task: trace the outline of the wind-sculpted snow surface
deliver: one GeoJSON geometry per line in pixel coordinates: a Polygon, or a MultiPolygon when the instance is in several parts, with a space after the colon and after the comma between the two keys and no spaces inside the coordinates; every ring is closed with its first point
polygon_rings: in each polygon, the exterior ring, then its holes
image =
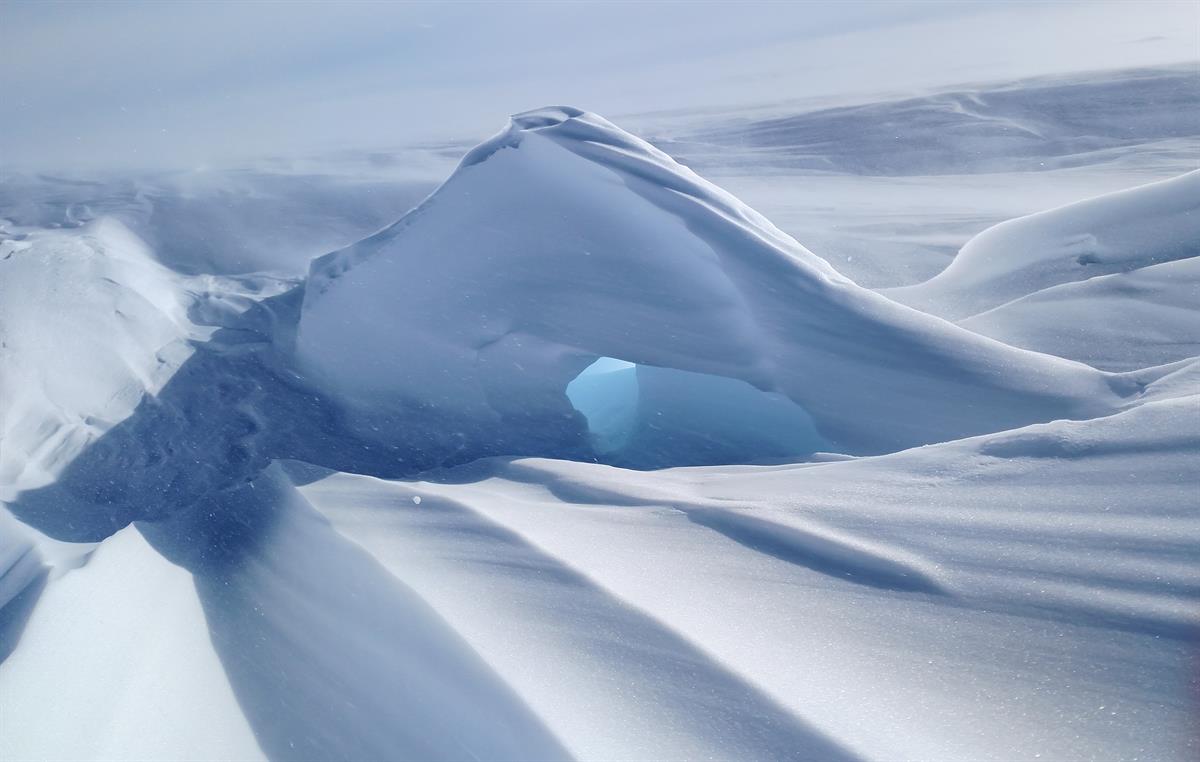
{"type": "Polygon", "coordinates": [[[1197,256],[1050,287],[962,320],[959,325],[1018,347],[1077,360],[1105,370],[1122,371],[1164,364],[1200,355],[1200,248],[1197,256]]]}
{"type": "MultiPolygon", "coordinates": [[[[678,635],[863,760],[1192,759],[1197,749],[1194,646],[1200,633],[1199,519],[1195,499],[1200,463],[1200,404],[1194,374],[1187,383],[1152,383],[1148,403],[1118,415],[1085,422],[1061,421],[883,456],[839,462],[632,472],[594,464],[531,459],[486,461],[402,483],[339,474],[301,489],[344,532],[427,596],[583,759],[646,759],[671,755],[656,745],[680,729],[679,711],[696,699],[686,689],[666,697],[630,690],[610,656],[657,644],[631,616],[614,616],[612,603],[653,616],[657,626],[678,635]],[[631,733],[651,720],[656,731],[631,733]]],[[[748,732],[728,729],[719,711],[701,702],[708,712],[707,733],[685,732],[690,757],[776,758],[746,746],[748,732]]],[[[678,650],[661,647],[646,674],[658,676],[672,664],[678,650]]],[[[711,681],[708,662],[699,663],[687,685],[711,681]]]]}
{"type": "Polygon", "coordinates": [[[1087,417],[1114,410],[1121,400],[1103,376],[1088,368],[1010,348],[903,307],[853,284],[750,209],[652,147],[594,115],[564,106],[516,116],[510,128],[468,154],[455,174],[420,207],[381,233],[313,264],[297,336],[298,365],[329,393],[347,402],[361,434],[384,442],[411,410],[443,417],[448,432],[464,421],[491,425],[495,436],[519,436],[523,428],[544,440],[558,431],[566,444],[578,436],[578,424],[562,390],[598,356],[733,378],[789,397],[805,410],[827,441],[847,452],[881,452],[1057,418],[1087,417]]]}
{"type": "Polygon", "coordinates": [[[192,352],[187,340],[203,334],[186,318],[189,301],[185,282],[155,261],[147,247],[119,223],[103,219],[79,230],[12,234],[0,243],[0,436],[0,500],[13,499],[14,491],[47,484],[105,430],[130,415],[145,394],[157,392],[192,352]]]}
{"type": "Polygon", "coordinates": [[[71,228],[105,218],[118,221],[148,244],[159,262],[181,273],[227,275],[269,272],[285,276],[302,276],[313,258],[370,234],[395,219],[396,211],[411,207],[430,191],[444,173],[414,176],[367,173],[365,177],[350,175],[336,163],[318,174],[254,169],[145,173],[128,176],[67,177],[0,173],[0,217],[21,228],[71,228]]]}
{"type": "MultiPolygon", "coordinates": [[[[1182,66],[1060,76],[959,88],[900,100],[886,100],[807,110],[797,114],[750,116],[715,113],[699,128],[671,130],[670,152],[689,158],[726,150],[772,171],[836,172],[872,176],[903,176],[1047,170],[1074,167],[1144,151],[1150,161],[1155,153],[1194,154],[1200,134],[1200,74],[1193,63],[1182,66]]],[[[788,103],[763,108],[784,111],[788,103]]]]}
{"type": "Polygon", "coordinates": [[[922,284],[885,291],[889,296],[954,320],[975,315],[1057,285],[1200,256],[1200,169],[1175,178],[1103,196],[1001,223],[972,238],[944,271],[922,284]]]}
{"type": "MultiPolygon", "coordinates": [[[[964,320],[959,326],[859,287],[738,200],[597,115],[562,106],[527,113],[471,153],[433,196],[389,228],[314,262],[305,283],[259,273],[232,277],[246,261],[285,265],[298,255],[264,243],[306,237],[272,216],[244,248],[223,246],[254,215],[217,209],[207,189],[180,206],[161,200],[121,213],[119,200],[65,208],[64,229],[31,228],[40,200],[0,229],[0,759],[542,760],[749,759],[843,760],[1192,759],[1196,754],[1195,644],[1199,636],[1200,367],[1194,321],[1196,174],[1018,220],[980,235],[942,278],[896,296],[964,320]],[[220,219],[231,228],[210,240],[202,229],[220,219]]],[[[340,239],[379,214],[375,209],[329,228],[340,239]]],[[[294,208],[270,194],[256,210],[294,208]]]]}

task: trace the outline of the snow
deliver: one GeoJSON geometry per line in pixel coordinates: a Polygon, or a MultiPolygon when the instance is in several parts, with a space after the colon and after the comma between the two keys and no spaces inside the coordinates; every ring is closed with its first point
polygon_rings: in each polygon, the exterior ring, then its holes
{"type": "Polygon", "coordinates": [[[1077,360],[1105,370],[1123,371],[1163,364],[1200,355],[1200,257],[1189,258],[1046,288],[959,322],[964,327],[1015,346],[1077,360]]]}
{"type": "Polygon", "coordinates": [[[945,270],[922,284],[888,291],[889,296],[954,319],[962,319],[1057,285],[1196,256],[1196,242],[1200,237],[1200,169],[1171,179],[1094,198],[1006,222],[986,230],[968,242],[945,270]]]}
{"type": "Polygon", "coordinates": [[[443,161],[428,169],[405,162],[385,170],[355,162],[324,161],[318,169],[301,161],[234,169],[199,169],[188,172],[149,172],[87,177],[5,174],[0,168],[0,208],[13,225],[31,228],[72,228],[100,218],[115,218],[153,249],[156,260],[181,273],[230,275],[269,272],[286,277],[303,276],[310,259],[368,235],[393,220],[397,211],[413,206],[431,190],[446,170],[443,161]]]}
{"type": "Polygon", "coordinates": [[[1196,243],[1200,172],[1187,173],[1200,130],[1182,110],[1195,99],[1192,67],[982,86],[837,108],[665,116],[653,145],[583,110],[557,106],[517,115],[412,212],[414,148],[393,162],[337,155],[321,165],[87,179],[0,177],[0,760],[775,759],[879,760],[1194,759],[1200,750],[1194,665],[1200,629],[1200,373],[1196,243]]]}
{"type": "Polygon", "coordinates": [[[823,438],[845,453],[880,452],[1062,417],[1088,417],[1121,404],[1102,375],[1088,368],[1012,349],[860,289],[742,203],[599,116],[557,107],[514,117],[512,127],[468,154],[457,172],[421,206],[376,236],[316,261],[309,278],[296,341],[299,366],[328,393],[344,401],[359,433],[386,444],[392,431],[411,427],[414,414],[433,417],[432,425],[450,431],[468,429],[467,440],[508,438],[509,452],[532,454],[580,440],[580,427],[563,389],[598,357],[735,379],[790,398],[812,419],[823,438]]]}
{"type": "MultiPolygon", "coordinates": [[[[656,722],[655,739],[675,728],[669,714],[691,697],[606,696],[594,675],[617,671],[604,654],[650,640],[637,626],[596,618],[616,604],[687,640],[711,663],[730,670],[823,734],[867,759],[1187,758],[1196,748],[1190,666],[1199,620],[1194,603],[1199,577],[1194,552],[1200,533],[1192,490],[1179,477],[1196,472],[1200,410],[1195,397],[1151,403],[1114,417],[1079,423],[1060,422],[881,457],[823,464],[667,470],[636,475],[604,466],[546,460],[491,461],[400,484],[339,474],[302,490],[343,531],[434,602],[469,641],[523,692],[567,744],[586,758],[645,758],[662,752],[625,739],[632,722],[656,722]],[[550,678],[545,663],[566,650],[550,678]],[[406,503],[413,492],[424,496],[419,508],[406,503]],[[596,589],[612,602],[595,603],[596,589]]],[[[729,746],[743,737],[716,716],[705,721],[707,749],[684,756],[771,757],[769,749],[729,746]]]]}
{"type": "Polygon", "coordinates": [[[50,483],[61,469],[108,428],[129,415],[145,393],[155,393],[191,354],[186,340],[197,335],[186,315],[188,303],[182,280],[154,260],[148,248],[120,223],[105,218],[73,231],[43,231],[18,234],[0,243],[0,325],[4,326],[0,353],[4,366],[0,387],[5,413],[0,428],[5,446],[0,453],[0,499],[11,499],[12,491],[50,483]]]}
{"type": "Polygon", "coordinates": [[[30,617],[19,648],[0,667],[0,758],[63,760],[114,758],[195,760],[264,758],[225,678],[212,645],[191,576],[153,551],[130,526],[100,546],[86,565],[49,585],[30,617]]]}
{"type": "Polygon", "coordinates": [[[1050,77],[1014,82],[988,82],[910,97],[765,104],[761,109],[639,116],[626,125],[686,165],[735,194],[861,286],[880,288],[913,285],[937,275],[972,236],[995,224],[1095,196],[1174,177],[1195,169],[1200,137],[1194,118],[1200,75],[1193,63],[1174,67],[1050,77]]]}

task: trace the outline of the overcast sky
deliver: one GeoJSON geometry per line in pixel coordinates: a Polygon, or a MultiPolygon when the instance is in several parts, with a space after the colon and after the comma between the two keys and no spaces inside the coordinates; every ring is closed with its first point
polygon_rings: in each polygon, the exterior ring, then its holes
{"type": "Polygon", "coordinates": [[[508,114],[551,103],[569,103],[612,117],[655,110],[752,104],[801,98],[909,91],[964,82],[1200,59],[1200,5],[1195,2],[979,3],[465,3],[306,2],[32,2],[0,0],[0,165],[36,168],[198,166],[271,155],[353,148],[393,147],[414,140],[470,138],[495,132],[508,114]]]}

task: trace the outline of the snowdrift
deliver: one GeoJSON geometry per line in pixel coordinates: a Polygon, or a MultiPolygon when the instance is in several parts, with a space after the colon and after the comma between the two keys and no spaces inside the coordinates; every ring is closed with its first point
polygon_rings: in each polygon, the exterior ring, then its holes
{"type": "Polygon", "coordinates": [[[1200,256],[1192,257],[1085,280],[1053,286],[960,321],[959,325],[1015,346],[1084,362],[1107,371],[1124,371],[1160,365],[1200,355],[1200,256]]]}
{"type": "Polygon", "coordinates": [[[59,540],[98,541],[136,520],[159,520],[254,479],[272,460],[287,458],[345,471],[399,477],[492,455],[526,455],[602,461],[639,468],[805,457],[822,452],[873,454],[1051,420],[1107,415],[1134,403],[1154,373],[1119,375],[1001,344],[857,287],[739,201],[597,116],[566,107],[517,115],[510,128],[468,154],[458,171],[420,207],[377,235],[314,262],[308,282],[274,297],[280,280],[190,278],[162,268],[119,223],[101,221],[74,233],[49,233],[6,244],[23,248],[1,264],[10,270],[13,367],[30,369],[5,416],[4,497],[17,517],[59,540]],[[619,385],[593,384],[590,415],[574,406],[567,390],[601,356],[633,363],[636,404],[623,404],[619,385]],[[60,294],[55,274],[71,282],[104,284],[42,318],[60,294]],[[81,345],[65,355],[47,354],[43,321],[81,345]],[[95,351],[113,336],[120,348],[131,335],[124,354],[95,351]],[[23,401],[46,388],[54,397],[23,401]]]}
{"type": "Polygon", "coordinates": [[[1200,75],[1192,63],[1180,66],[1078,74],[981,85],[898,100],[885,100],[777,115],[781,110],[802,108],[802,104],[772,104],[763,115],[740,113],[707,115],[700,127],[666,128],[672,139],[663,143],[674,156],[715,158],[730,155],[774,174],[787,167],[804,173],[831,172],[871,176],[919,176],[1021,171],[1034,172],[1119,161],[1135,153],[1144,165],[1168,153],[1193,165],[1200,120],[1195,104],[1200,88],[1200,75]]]}
{"type": "Polygon", "coordinates": [[[996,343],[857,287],[749,208],[644,142],[592,114],[562,106],[517,115],[508,129],[468,154],[454,175],[417,209],[377,235],[316,261],[310,273],[296,340],[298,367],[326,393],[344,402],[358,434],[384,442],[417,414],[447,433],[446,447],[460,433],[463,449],[476,439],[506,439],[512,452],[565,451],[579,440],[582,423],[563,393],[568,383],[599,357],[736,379],[792,399],[811,417],[824,439],[842,452],[882,452],[1053,419],[1089,417],[1116,409],[1121,400],[1106,378],[1092,369],[996,343]]]}
{"type": "MultiPolygon", "coordinates": [[[[629,694],[626,681],[597,682],[593,675],[614,673],[608,650],[656,646],[648,676],[669,668],[675,653],[595,599],[594,587],[699,647],[706,658],[690,671],[689,686],[711,682],[709,660],[733,671],[861,759],[1191,759],[1196,752],[1194,665],[1200,583],[1194,550],[1200,538],[1193,485],[1200,457],[1200,404],[1194,375],[1184,389],[1157,381],[1148,403],[1120,414],[1084,422],[1061,421],[881,456],[833,463],[674,469],[638,473],[595,464],[533,459],[496,459],[402,483],[339,474],[301,490],[344,533],[429,597],[584,759],[636,759],[664,755],[664,749],[644,746],[679,726],[675,712],[693,710],[688,692],[663,697],[629,694]],[[576,689],[557,691],[545,686],[546,658],[567,665],[553,674],[576,689]],[[653,734],[628,734],[649,713],[663,719],[653,734]],[[594,647],[599,632],[609,647],[594,647]]],[[[753,735],[759,746],[729,746],[750,740],[712,710],[712,738],[699,734],[710,750],[684,755],[771,759],[770,733],[753,735]]],[[[824,759],[795,740],[795,757],[824,759]]]]}
{"type": "Polygon", "coordinates": [[[186,317],[190,301],[186,281],[156,262],[146,245],[119,223],[105,218],[80,229],[17,234],[0,243],[0,420],[0,500],[9,500],[20,490],[47,484],[105,430],[129,416],[145,394],[158,391],[192,352],[187,340],[204,334],[186,317]]]}
{"type": "Polygon", "coordinates": [[[957,321],[1052,287],[1200,255],[1200,169],[1171,179],[1117,192],[998,224],[972,238],[944,271],[924,283],[884,291],[889,297],[957,321]]]}

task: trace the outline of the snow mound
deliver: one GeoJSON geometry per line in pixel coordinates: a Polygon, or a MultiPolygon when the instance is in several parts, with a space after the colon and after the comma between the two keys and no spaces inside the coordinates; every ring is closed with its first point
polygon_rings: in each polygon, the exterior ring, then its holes
{"type": "Polygon", "coordinates": [[[883,292],[907,304],[956,320],[977,314],[1050,287],[1200,255],[1200,169],[1178,177],[1106,195],[1008,221],[989,228],[969,241],[945,270],[924,283],[883,292]]]}
{"type": "Polygon", "coordinates": [[[61,469],[107,429],[130,414],[145,394],[156,392],[192,352],[187,341],[202,334],[186,315],[190,301],[185,282],[155,261],[146,246],[119,222],[103,218],[77,230],[31,232],[0,242],[0,391],[0,500],[11,499],[16,491],[50,483],[61,469]]]}
{"type": "Polygon", "coordinates": [[[600,357],[735,379],[790,398],[810,416],[824,440],[847,452],[881,452],[1060,418],[1090,417],[1113,409],[1120,402],[1103,375],[1089,368],[1002,345],[859,288],[748,207],[648,144],[593,114],[563,106],[516,115],[508,129],[468,153],[450,179],[414,211],[374,236],[313,262],[296,337],[297,365],[324,391],[342,401],[357,432],[386,444],[418,416],[445,435],[439,445],[461,455],[476,441],[503,441],[509,452],[568,452],[585,441],[585,424],[563,393],[569,382],[600,357]]]}
{"type": "Polygon", "coordinates": [[[1166,377],[1150,386],[1152,401],[1119,414],[1089,421],[1061,421],[881,456],[829,463],[694,468],[633,472],[596,464],[534,459],[495,459],[401,483],[339,474],[301,489],[317,509],[430,601],[508,680],[580,758],[788,758],[772,740],[803,758],[825,759],[794,730],[782,735],[769,707],[757,708],[732,728],[721,711],[732,699],[708,662],[729,670],[860,759],[1190,759],[1196,757],[1194,665],[1200,581],[1194,550],[1200,540],[1193,486],[1200,457],[1200,413],[1192,374],[1188,397],[1166,377]],[[682,651],[630,617],[616,615],[614,606],[645,613],[703,653],[667,695],[630,691],[626,670],[636,670],[655,691],[682,651]],[[704,723],[685,734],[685,746],[666,740],[700,705],[704,723]],[[689,703],[692,690],[711,698],[689,703]]]}
{"type": "Polygon", "coordinates": [[[1200,355],[1200,257],[1193,257],[1072,283],[1067,283],[1042,290],[961,321],[961,326],[1015,346],[1077,360],[1105,370],[1123,371],[1163,364],[1200,355]]]}
{"type": "Polygon", "coordinates": [[[252,387],[256,380],[245,373],[246,363],[194,364],[197,348],[216,349],[231,343],[230,354],[248,355],[255,335],[243,328],[229,331],[236,338],[213,341],[220,327],[238,324],[249,307],[292,283],[264,275],[239,278],[181,275],[158,263],[144,242],[116,219],[102,218],[71,228],[6,231],[0,241],[0,471],[0,500],[20,519],[59,540],[94,542],[165,504],[180,505],[186,492],[200,484],[199,493],[222,485],[209,474],[240,474],[236,450],[223,444],[238,437],[238,409],[220,396],[231,376],[252,387]],[[28,497],[41,494],[37,520],[30,519],[28,497]],[[216,398],[206,408],[192,403],[206,396],[216,398]],[[190,369],[182,383],[176,381],[184,368],[190,369]],[[180,394],[180,385],[190,386],[191,394],[180,394]]]}

